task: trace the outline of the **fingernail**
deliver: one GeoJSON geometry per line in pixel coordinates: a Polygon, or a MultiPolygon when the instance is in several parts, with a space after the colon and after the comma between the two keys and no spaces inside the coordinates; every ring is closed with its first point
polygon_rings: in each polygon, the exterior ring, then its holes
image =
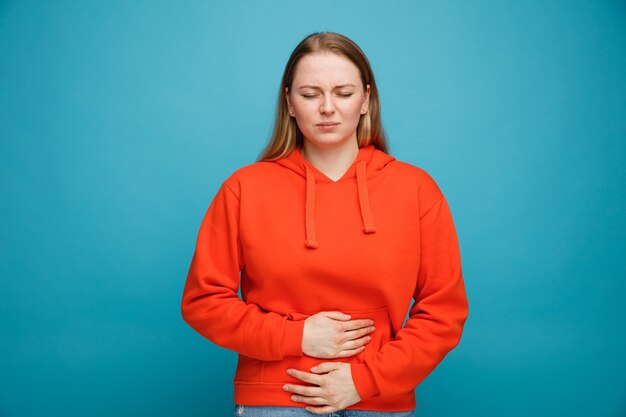
{"type": "Polygon", "coordinates": [[[288,385],[284,385],[283,388],[284,390],[288,391],[288,385]]]}

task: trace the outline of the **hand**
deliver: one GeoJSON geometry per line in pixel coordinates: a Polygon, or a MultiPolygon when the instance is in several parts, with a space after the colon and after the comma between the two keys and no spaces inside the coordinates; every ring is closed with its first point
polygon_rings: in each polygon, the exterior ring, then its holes
{"type": "Polygon", "coordinates": [[[362,400],[357,391],[352,378],[350,364],[342,362],[323,362],[312,368],[310,373],[293,369],[286,370],[292,377],[317,385],[316,387],[290,384],[285,384],[284,389],[289,392],[293,392],[292,401],[299,402],[321,405],[321,407],[305,407],[307,411],[318,414],[322,414],[334,412],[348,407],[362,400]]]}
{"type": "Polygon", "coordinates": [[[361,352],[365,349],[364,345],[370,341],[371,337],[366,335],[376,330],[375,329],[373,320],[365,319],[350,320],[350,316],[337,311],[320,312],[310,316],[305,320],[302,347],[302,352],[311,357],[332,359],[352,356],[361,352]]]}

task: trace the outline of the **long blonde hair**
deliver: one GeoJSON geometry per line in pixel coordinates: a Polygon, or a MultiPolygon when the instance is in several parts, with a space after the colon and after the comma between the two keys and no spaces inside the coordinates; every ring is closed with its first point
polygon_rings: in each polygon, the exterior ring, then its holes
{"type": "Polygon", "coordinates": [[[361,115],[356,131],[358,146],[362,147],[372,144],[383,152],[388,153],[388,146],[380,115],[380,106],[378,92],[373,72],[366,56],[357,44],[343,35],[332,32],[317,32],[309,35],[300,42],[293,51],[286,65],[279,90],[273,132],[270,140],[256,161],[268,161],[278,159],[291,153],[295,147],[302,147],[304,139],[295,119],[290,117],[285,96],[286,86],[291,90],[296,65],[301,58],[308,54],[320,52],[331,52],[348,58],[359,69],[364,90],[369,83],[370,87],[370,93],[369,104],[367,113],[361,115]]]}

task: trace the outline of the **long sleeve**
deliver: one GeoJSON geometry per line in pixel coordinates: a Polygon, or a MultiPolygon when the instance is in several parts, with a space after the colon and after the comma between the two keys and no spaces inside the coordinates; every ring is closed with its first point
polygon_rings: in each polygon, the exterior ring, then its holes
{"type": "Polygon", "coordinates": [[[293,321],[277,313],[262,310],[258,305],[244,302],[237,294],[240,281],[240,272],[245,266],[241,243],[239,236],[239,215],[240,199],[233,189],[224,182],[217,192],[202,221],[198,235],[195,250],[184,287],[181,305],[182,319],[201,335],[218,345],[250,357],[262,360],[280,360],[287,356],[302,356],[303,321],[293,321]]]}
{"type": "Polygon", "coordinates": [[[437,202],[420,217],[421,246],[420,263],[413,303],[404,327],[398,331],[395,338],[382,346],[377,352],[373,351],[365,355],[362,362],[352,366],[352,375],[357,390],[363,402],[374,395],[391,396],[413,389],[428,376],[442,360],[446,354],[458,344],[468,312],[468,302],[466,296],[462,273],[459,246],[451,214],[445,197],[441,196],[437,202]]]}

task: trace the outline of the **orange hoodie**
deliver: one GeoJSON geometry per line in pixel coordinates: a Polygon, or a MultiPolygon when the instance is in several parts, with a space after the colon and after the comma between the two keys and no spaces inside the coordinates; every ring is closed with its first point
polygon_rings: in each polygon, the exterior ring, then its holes
{"type": "Polygon", "coordinates": [[[447,201],[432,177],[420,168],[400,161],[370,145],[359,149],[356,160],[336,183],[308,162],[297,148],[288,156],[275,161],[256,162],[238,169],[221,184],[202,221],[182,298],[181,309],[184,320],[200,334],[220,346],[238,352],[238,363],[234,378],[234,401],[243,405],[307,406],[291,400],[292,393],[283,390],[283,384],[312,385],[285,373],[289,367],[307,372],[318,363],[336,361],[350,363],[353,382],[362,400],[347,409],[389,411],[406,411],[416,408],[414,389],[459,342],[468,311],[457,237],[447,201]],[[347,358],[325,359],[311,357],[302,353],[304,319],[321,311],[341,311],[356,318],[371,318],[377,326],[363,352],[347,358]],[[237,294],[241,282],[242,300],[237,294]],[[403,325],[408,310],[409,317],[403,325]]]}

